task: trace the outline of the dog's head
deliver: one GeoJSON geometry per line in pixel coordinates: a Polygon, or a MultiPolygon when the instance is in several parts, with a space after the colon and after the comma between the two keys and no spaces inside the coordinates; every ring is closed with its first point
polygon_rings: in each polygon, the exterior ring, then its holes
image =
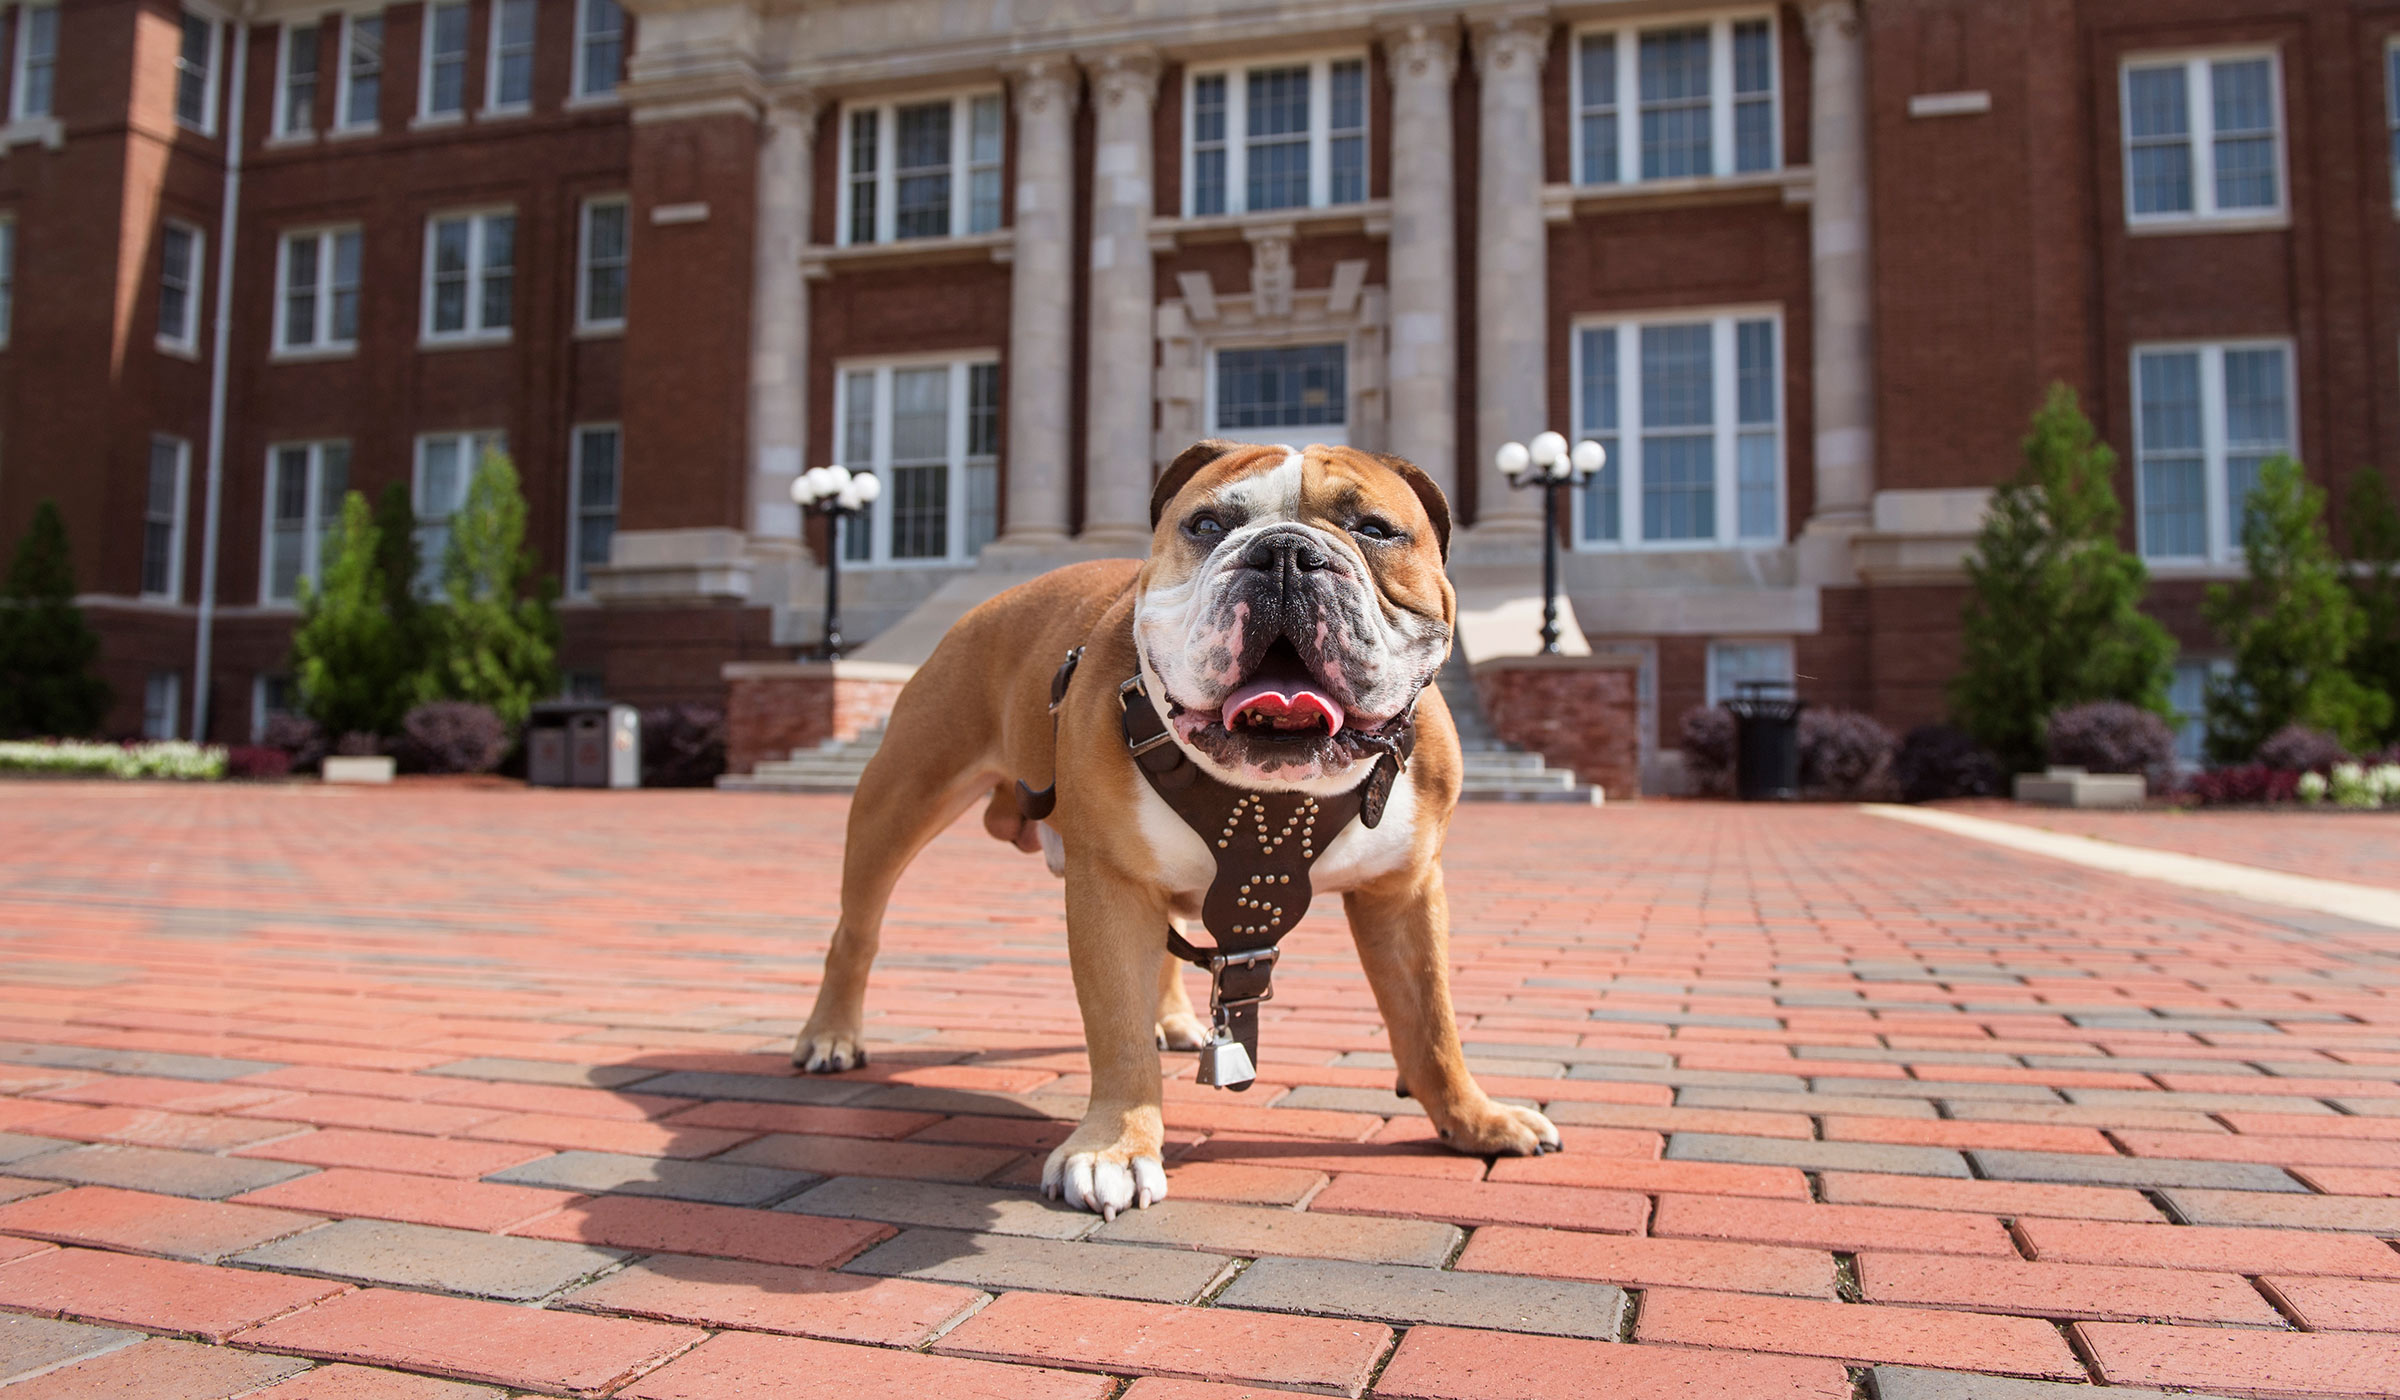
{"type": "Polygon", "coordinates": [[[1383,750],[1374,740],[1400,726],[1449,653],[1456,599],[1444,570],[1450,526],[1447,502],[1425,473],[1402,459],[1340,447],[1293,448],[1206,441],[1183,452],[1156,485],[1152,499],[1153,550],[1140,576],[1135,635],[1147,684],[1183,749],[1215,777],[1243,787],[1339,792],[1360,781],[1383,750]]]}

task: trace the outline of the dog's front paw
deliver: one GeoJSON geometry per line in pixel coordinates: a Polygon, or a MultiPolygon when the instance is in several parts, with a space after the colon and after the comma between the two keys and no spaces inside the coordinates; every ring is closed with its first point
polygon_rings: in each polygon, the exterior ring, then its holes
{"type": "Polygon", "coordinates": [[[854,1031],[823,1030],[803,1029],[796,1042],[792,1055],[792,1063],[806,1073],[838,1073],[865,1066],[868,1059],[861,1035],[854,1031]]]}
{"type": "Polygon", "coordinates": [[[1447,1144],[1464,1154],[1488,1156],[1501,1155],[1535,1155],[1562,1150],[1558,1129],[1541,1113],[1533,1109],[1488,1101],[1483,1108],[1455,1119],[1446,1135],[1447,1144]]]}
{"type": "Polygon", "coordinates": [[[1156,1024],[1156,1044],[1161,1050],[1197,1051],[1210,1043],[1211,1037],[1208,1025],[1193,1014],[1186,1012],[1165,1014],[1156,1024]]]}
{"type": "Polygon", "coordinates": [[[1167,1185],[1161,1158],[1154,1155],[1128,1155],[1119,1149],[1071,1150],[1072,1143],[1055,1149],[1045,1164],[1042,1179],[1043,1194],[1074,1207],[1098,1213],[1110,1221],[1122,1210],[1144,1208],[1167,1197],[1167,1185]]]}

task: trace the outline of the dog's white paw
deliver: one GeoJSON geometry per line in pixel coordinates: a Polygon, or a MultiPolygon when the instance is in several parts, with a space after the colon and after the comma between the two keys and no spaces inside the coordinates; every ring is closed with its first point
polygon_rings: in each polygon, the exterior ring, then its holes
{"type": "Polygon", "coordinates": [[[1122,1210],[1144,1208],[1166,1198],[1168,1189],[1161,1159],[1155,1156],[1136,1156],[1126,1160],[1111,1152],[1069,1151],[1064,1146],[1054,1150],[1044,1167],[1042,1186],[1044,1194],[1076,1208],[1094,1211],[1110,1221],[1122,1210]]]}
{"type": "Polygon", "coordinates": [[[1161,1049],[1168,1050],[1189,1051],[1201,1049],[1209,1043],[1211,1038],[1208,1026],[1195,1015],[1181,1012],[1161,1018],[1156,1025],[1157,1046],[1161,1049]]]}
{"type": "Polygon", "coordinates": [[[1562,1150],[1558,1129],[1541,1113],[1531,1108],[1492,1102],[1482,1110],[1455,1121],[1445,1139],[1455,1150],[1474,1155],[1536,1155],[1562,1150]]]}
{"type": "Polygon", "coordinates": [[[839,1073],[864,1066],[869,1060],[861,1038],[857,1033],[839,1031],[813,1032],[804,1030],[797,1039],[792,1055],[793,1064],[807,1073],[839,1073]]]}

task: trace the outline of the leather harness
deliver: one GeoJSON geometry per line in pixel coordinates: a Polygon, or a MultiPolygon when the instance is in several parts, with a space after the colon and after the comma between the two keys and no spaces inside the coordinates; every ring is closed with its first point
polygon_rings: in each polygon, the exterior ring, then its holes
{"type": "MultiPolygon", "coordinates": [[[[1281,938],[1300,922],[1312,900],[1311,868],[1354,818],[1370,830],[1380,823],[1393,784],[1414,752],[1414,704],[1392,731],[1367,740],[1382,751],[1361,784],[1344,793],[1323,797],[1297,792],[1248,790],[1227,784],[1199,767],[1178,744],[1138,671],[1118,686],[1122,734],[1128,753],[1153,790],[1213,850],[1217,870],[1202,902],[1202,922],[1216,945],[1205,949],[1192,944],[1171,926],[1166,931],[1168,951],[1210,973],[1214,1048],[1238,1042],[1247,1062],[1219,1087],[1247,1089],[1258,1050],[1257,1005],[1272,998],[1271,977],[1281,938]]],[[[1036,791],[1020,780],[1016,785],[1019,810],[1029,821],[1047,817],[1056,807],[1055,785],[1036,791]]],[[[1069,653],[1052,679],[1050,709],[1054,721],[1084,652],[1080,646],[1069,653]]]]}

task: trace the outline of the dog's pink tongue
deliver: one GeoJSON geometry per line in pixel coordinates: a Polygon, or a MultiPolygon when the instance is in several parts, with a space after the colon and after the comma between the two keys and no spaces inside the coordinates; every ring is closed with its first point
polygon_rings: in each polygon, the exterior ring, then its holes
{"type": "Polygon", "coordinates": [[[1309,723],[1312,716],[1322,716],[1328,734],[1338,733],[1344,721],[1344,711],[1341,705],[1322,690],[1306,682],[1254,680],[1229,693],[1220,710],[1228,725],[1246,712],[1260,712],[1272,718],[1278,728],[1300,728],[1309,723]]]}

